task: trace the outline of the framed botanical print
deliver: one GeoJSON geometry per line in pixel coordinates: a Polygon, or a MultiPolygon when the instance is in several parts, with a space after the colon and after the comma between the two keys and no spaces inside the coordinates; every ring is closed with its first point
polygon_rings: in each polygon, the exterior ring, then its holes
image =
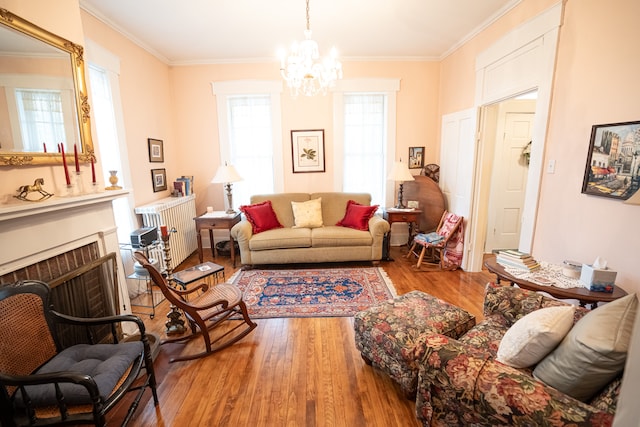
{"type": "Polygon", "coordinates": [[[324,130],[291,130],[292,150],[292,155],[293,173],[321,172],[325,172],[324,134],[324,130]]]}

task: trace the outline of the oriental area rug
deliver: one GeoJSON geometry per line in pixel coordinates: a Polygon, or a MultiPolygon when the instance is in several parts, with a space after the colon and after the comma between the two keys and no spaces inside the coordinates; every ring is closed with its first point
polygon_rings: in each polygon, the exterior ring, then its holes
{"type": "Polygon", "coordinates": [[[352,316],[357,312],[395,296],[395,288],[382,268],[372,267],[358,268],[295,269],[281,270],[240,270],[229,280],[243,291],[245,301],[250,316],[256,319],[294,317],[339,317],[352,316]]]}

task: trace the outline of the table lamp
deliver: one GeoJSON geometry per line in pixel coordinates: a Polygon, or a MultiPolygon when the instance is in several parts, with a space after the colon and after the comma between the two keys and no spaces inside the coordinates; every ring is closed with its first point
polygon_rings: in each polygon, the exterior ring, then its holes
{"type": "Polygon", "coordinates": [[[234,214],[235,210],[233,209],[232,200],[232,183],[235,182],[242,181],[242,177],[240,176],[232,165],[227,165],[227,162],[225,162],[224,166],[220,166],[217,171],[211,182],[214,183],[224,183],[225,185],[226,192],[228,204],[228,208],[224,213],[230,214],[234,214]]]}
{"type": "Polygon", "coordinates": [[[410,172],[407,165],[400,160],[401,161],[395,161],[387,178],[387,179],[399,182],[399,186],[397,204],[395,207],[397,209],[405,209],[406,207],[403,203],[403,185],[404,181],[409,181],[414,180],[413,176],[410,172]]]}

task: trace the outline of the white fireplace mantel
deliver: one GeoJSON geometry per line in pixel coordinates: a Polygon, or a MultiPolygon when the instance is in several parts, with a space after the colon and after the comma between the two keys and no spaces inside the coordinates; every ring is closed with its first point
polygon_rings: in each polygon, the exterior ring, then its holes
{"type": "Polygon", "coordinates": [[[118,259],[118,275],[122,301],[129,307],[129,301],[120,253],[112,201],[117,198],[126,196],[131,190],[124,189],[67,197],[56,197],[40,202],[28,202],[15,200],[0,206],[0,276],[91,243],[97,242],[101,256],[115,251],[118,259]]]}
{"type": "Polygon", "coordinates": [[[40,202],[29,202],[17,200],[7,204],[0,205],[0,223],[7,220],[27,216],[56,211],[108,201],[124,196],[130,192],[127,188],[122,190],[105,191],[97,193],[83,195],[70,197],[56,197],[40,202]]]}

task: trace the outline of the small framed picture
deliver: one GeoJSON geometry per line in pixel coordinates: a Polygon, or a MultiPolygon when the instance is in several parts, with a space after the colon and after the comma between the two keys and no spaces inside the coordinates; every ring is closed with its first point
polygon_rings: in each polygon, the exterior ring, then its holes
{"type": "Polygon", "coordinates": [[[324,141],[324,130],[291,130],[293,173],[325,172],[324,141]]]}
{"type": "Polygon", "coordinates": [[[149,162],[164,162],[163,140],[148,138],[149,162]]]}
{"type": "Polygon", "coordinates": [[[409,169],[416,169],[424,167],[424,153],[425,147],[409,147],[409,158],[408,165],[409,169]]]}
{"type": "Polygon", "coordinates": [[[593,125],[592,128],[582,188],[582,193],[590,195],[605,197],[621,200],[625,200],[633,196],[640,186],[640,121],[593,125]]]}
{"type": "Polygon", "coordinates": [[[152,169],[151,172],[153,188],[153,192],[163,191],[167,189],[166,169],[162,168],[163,169],[152,169]]]}

